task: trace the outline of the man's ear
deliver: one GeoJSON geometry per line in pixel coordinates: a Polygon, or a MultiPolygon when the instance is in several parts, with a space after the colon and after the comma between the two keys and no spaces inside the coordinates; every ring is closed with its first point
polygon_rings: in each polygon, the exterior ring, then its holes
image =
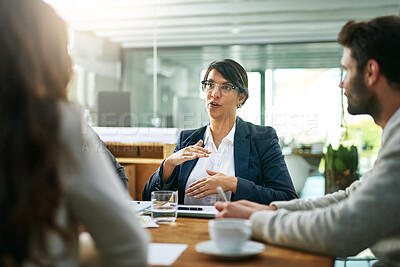
{"type": "Polygon", "coordinates": [[[377,81],[379,77],[380,73],[380,67],[377,61],[373,59],[371,59],[367,62],[365,70],[365,81],[367,86],[371,88],[377,81]]]}

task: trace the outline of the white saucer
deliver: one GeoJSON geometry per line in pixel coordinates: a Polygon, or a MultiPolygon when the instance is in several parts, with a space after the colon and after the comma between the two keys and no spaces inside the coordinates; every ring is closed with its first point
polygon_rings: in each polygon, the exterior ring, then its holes
{"type": "Polygon", "coordinates": [[[237,257],[245,257],[254,255],[258,254],[263,251],[265,250],[264,244],[257,242],[251,241],[247,241],[244,245],[241,251],[233,252],[222,252],[217,248],[215,244],[212,240],[207,240],[209,241],[204,241],[197,244],[196,243],[195,250],[198,252],[210,255],[222,257],[236,258],[237,257]]]}

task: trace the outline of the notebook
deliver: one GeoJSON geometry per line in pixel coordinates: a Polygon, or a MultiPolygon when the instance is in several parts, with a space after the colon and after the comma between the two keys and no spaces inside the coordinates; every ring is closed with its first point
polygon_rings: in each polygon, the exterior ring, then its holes
{"type": "MultiPolygon", "coordinates": [[[[187,205],[179,204],[178,207],[178,216],[185,217],[211,218],[214,218],[217,213],[218,213],[217,209],[213,206],[193,205],[187,205]]],[[[151,202],[152,201],[130,201],[130,205],[134,208],[139,215],[144,214],[150,214],[151,202]]]]}

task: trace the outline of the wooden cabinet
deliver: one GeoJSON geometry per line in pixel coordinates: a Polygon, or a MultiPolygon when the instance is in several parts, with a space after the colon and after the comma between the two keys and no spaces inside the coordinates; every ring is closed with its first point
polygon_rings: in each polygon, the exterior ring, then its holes
{"type": "Polygon", "coordinates": [[[128,190],[133,199],[138,200],[142,200],[142,192],[146,183],[151,176],[157,169],[166,157],[172,154],[176,144],[154,143],[122,143],[106,142],[106,146],[114,156],[115,156],[119,163],[125,167],[125,171],[129,179],[128,186],[128,190]]]}

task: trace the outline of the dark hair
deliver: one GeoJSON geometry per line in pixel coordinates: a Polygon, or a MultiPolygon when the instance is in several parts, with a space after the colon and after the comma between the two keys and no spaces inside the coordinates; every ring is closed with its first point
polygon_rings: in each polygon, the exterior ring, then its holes
{"type": "Polygon", "coordinates": [[[59,107],[60,100],[66,100],[66,89],[71,71],[71,65],[67,50],[67,33],[65,24],[48,5],[40,0],[14,0],[0,2],[0,151],[0,266],[22,266],[24,261],[29,260],[40,266],[49,255],[46,236],[49,230],[56,232],[65,240],[69,240],[67,232],[57,224],[56,217],[57,209],[61,204],[63,193],[58,171],[60,146],[59,137],[60,118],[59,107]],[[31,254],[32,242],[34,242],[36,254],[31,254]]]}
{"type": "Polygon", "coordinates": [[[245,100],[241,103],[244,104],[249,97],[248,88],[248,77],[246,72],[244,68],[237,62],[233,60],[229,59],[225,59],[218,61],[214,61],[210,63],[204,76],[204,80],[207,80],[210,72],[214,69],[218,71],[227,81],[240,88],[240,93],[243,93],[245,96],[245,100]]]}
{"type": "Polygon", "coordinates": [[[400,17],[396,16],[385,16],[383,17],[378,17],[368,21],[358,22],[358,23],[353,20],[346,23],[341,30],[338,37],[338,42],[342,45],[351,49],[352,56],[357,62],[357,68],[360,74],[362,73],[369,59],[373,59],[377,61],[380,67],[382,74],[386,77],[389,82],[400,84],[400,28],[400,17]]]}

